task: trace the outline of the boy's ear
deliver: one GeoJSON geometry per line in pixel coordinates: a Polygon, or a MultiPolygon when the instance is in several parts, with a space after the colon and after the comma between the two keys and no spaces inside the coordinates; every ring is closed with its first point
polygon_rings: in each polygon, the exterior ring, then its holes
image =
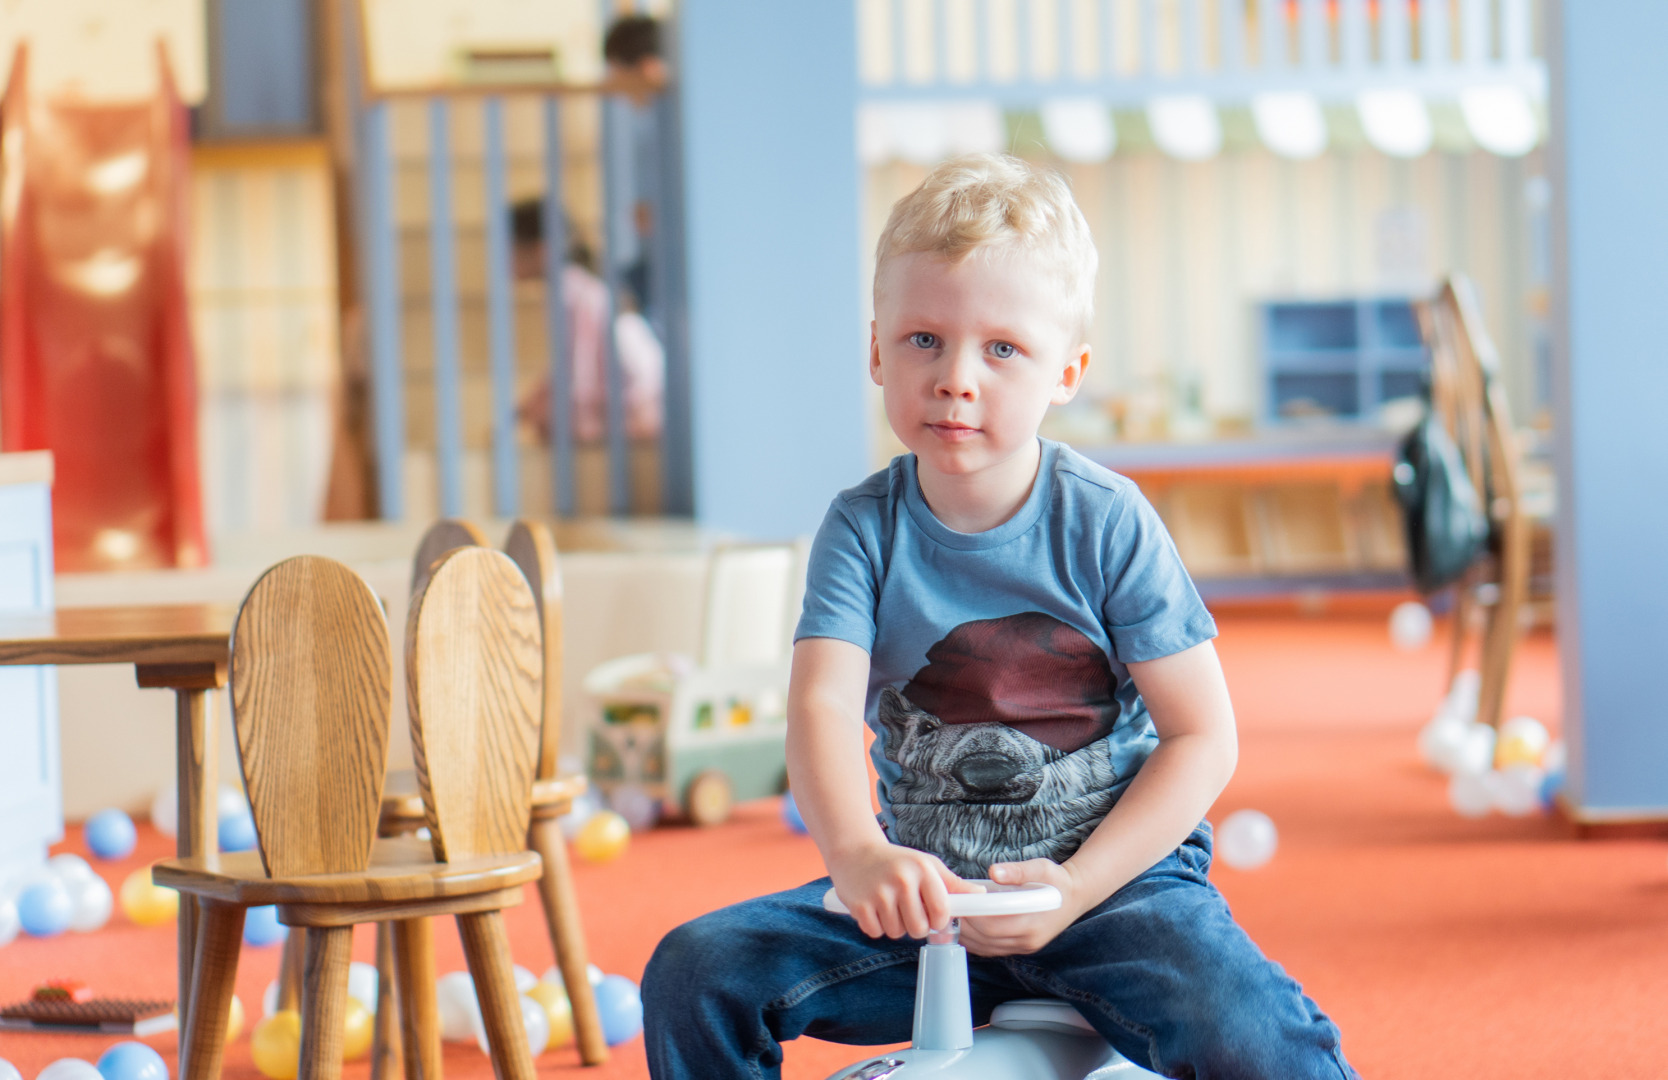
{"type": "Polygon", "coordinates": [[[1062,371],[1060,380],[1051,397],[1051,404],[1062,405],[1072,400],[1081,385],[1091,358],[1091,348],[1086,342],[1078,346],[1062,371]]]}
{"type": "Polygon", "coordinates": [[[871,379],[877,386],[883,385],[878,347],[877,324],[872,319],[871,324],[871,337],[869,355],[869,364],[871,379]]]}

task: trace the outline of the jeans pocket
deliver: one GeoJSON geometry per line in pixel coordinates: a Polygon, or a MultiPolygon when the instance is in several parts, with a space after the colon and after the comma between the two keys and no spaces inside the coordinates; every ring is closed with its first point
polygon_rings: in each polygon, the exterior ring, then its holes
{"type": "Polygon", "coordinates": [[[1213,857],[1213,844],[1214,840],[1212,828],[1208,821],[1201,821],[1177,850],[1177,856],[1183,864],[1202,876],[1207,876],[1213,857]]]}

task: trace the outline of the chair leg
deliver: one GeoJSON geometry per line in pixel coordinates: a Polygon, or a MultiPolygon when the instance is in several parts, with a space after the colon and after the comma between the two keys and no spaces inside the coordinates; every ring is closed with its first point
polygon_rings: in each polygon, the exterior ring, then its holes
{"type": "MultiPolygon", "coordinates": [[[[198,909],[200,916],[195,929],[195,953],[192,966],[191,1001],[186,1012],[186,1029],[182,1035],[180,1080],[219,1080],[245,917],[244,907],[203,900],[198,909]]],[[[197,898],[187,895],[181,898],[183,903],[195,903],[197,898]]]]}
{"type": "Polygon", "coordinates": [[[339,1080],[342,1069],[344,1046],[344,1018],[352,934],[352,926],[308,929],[302,991],[302,1021],[299,1080],[339,1080]]]}
{"type": "Polygon", "coordinates": [[[283,947],[279,977],[278,1010],[300,1011],[302,978],[306,952],[306,928],[297,926],[291,927],[283,947]]]}
{"type": "Polygon", "coordinates": [[[379,921],[376,925],[376,964],[378,976],[378,987],[371,1071],[372,1080],[395,1080],[402,1071],[402,1040],[399,1026],[400,1000],[396,990],[394,971],[394,949],[392,923],[379,921]]]}
{"type": "Polygon", "coordinates": [[[511,955],[501,911],[489,911],[456,915],[469,970],[475,986],[490,1049],[496,1080],[535,1080],[535,1066],[527,1041],[513,976],[511,955]]]}
{"type": "Polygon", "coordinates": [[[572,1010],[575,1034],[582,1062],[586,1065],[596,1065],[608,1061],[609,1053],[588,975],[589,959],[565,845],[556,817],[537,817],[532,821],[528,846],[542,857],[543,865],[539,886],[548,932],[572,1010]]]}
{"type": "Polygon", "coordinates": [[[405,1080],[442,1080],[442,1052],[436,992],[436,979],[431,918],[414,918],[391,923],[396,992],[404,1055],[405,1080]]]}

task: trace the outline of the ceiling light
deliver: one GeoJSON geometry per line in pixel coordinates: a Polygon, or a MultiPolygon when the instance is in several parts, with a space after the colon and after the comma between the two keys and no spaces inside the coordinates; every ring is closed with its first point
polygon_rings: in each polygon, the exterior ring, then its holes
{"type": "Polygon", "coordinates": [[[1040,108],[1040,118],[1046,139],[1056,154],[1065,161],[1079,163],[1100,163],[1110,158],[1116,147],[1116,133],[1110,109],[1104,101],[1090,98],[1057,98],[1044,101],[1040,108]]]}
{"type": "Polygon", "coordinates": [[[1282,157],[1299,160],[1313,159],[1326,149],[1328,138],[1327,127],[1320,103],[1314,95],[1303,92],[1274,92],[1255,95],[1251,101],[1251,112],[1258,135],[1268,148],[1282,157]]]}
{"type": "Polygon", "coordinates": [[[1380,151],[1391,156],[1403,158],[1419,157],[1429,150],[1433,139],[1433,129],[1430,116],[1423,99],[1412,90],[1383,89],[1362,92],[1357,99],[1357,108],[1367,140],[1380,151]]]}
{"type": "Polygon", "coordinates": [[[1466,88],[1460,95],[1461,110],[1467,126],[1476,142],[1485,149],[1504,157],[1519,157],[1533,149],[1539,140],[1539,124],[1527,95],[1516,87],[1508,86],[1466,88]]]}
{"type": "Polygon", "coordinates": [[[1222,130],[1219,117],[1210,99],[1202,95],[1175,95],[1152,98],[1147,104],[1146,112],[1155,142],[1165,153],[1184,161],[1202,161],[1212,158],[1221,150],[1222,130]]]}

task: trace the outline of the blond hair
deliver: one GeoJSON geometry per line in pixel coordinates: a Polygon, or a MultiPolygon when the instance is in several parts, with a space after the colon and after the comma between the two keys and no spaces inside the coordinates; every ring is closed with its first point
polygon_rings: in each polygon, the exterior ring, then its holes
{"type": "Polygon", "coordinates": [[[1093,293],[1099,259],[1087,223],[1073,198],[1067,181],[1058,173],[1008,154],[972,154],[948,160],[935,167],[921,185],[894,205],[877,244],[874,281],[878,297],[884,267],[894,255],[929,252],[955,262],[979,251],[1015,250],[1040,256],[1059,276],[1070,316],[1080,333],[1086,333],[1093,315],[1093,293]]]}

